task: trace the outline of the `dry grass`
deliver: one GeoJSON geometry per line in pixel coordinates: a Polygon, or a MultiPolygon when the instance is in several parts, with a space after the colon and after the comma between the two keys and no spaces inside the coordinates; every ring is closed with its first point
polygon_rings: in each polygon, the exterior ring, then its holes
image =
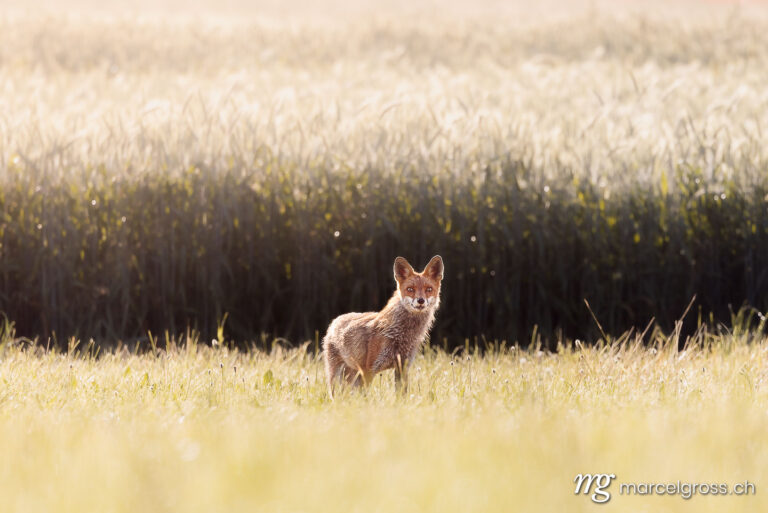
{"type": "Polygon", "coordinates": [[[612,511],[758,511],[765,508],[766,456],[767,342],[741,334],[718,337],[702,335],[683,352],[676,349],[676,339],[654,334],[648,348],[637,344],[637,337],[594,348],[566,346],[556,353],[511,349],[479,356],[428,351],[413,363],[410,395],[397,399],[390,374],[378,376],[367,394],[349,392],[333,403],[328,400],[320,362],[301,349],[245,353],[195,344],[137,356],[126,350],[92,357],[50,352],[5,338],[0,353],[0,510],[5,512],[258,511],[592,511],[595,506],[586,496],[574,496],[574,476],[585,471],[617,473],[608,507],[612,511]],[[755,482],[758,494],[748,497],[628,497],[619,494],[619,482],[755,482]]]}

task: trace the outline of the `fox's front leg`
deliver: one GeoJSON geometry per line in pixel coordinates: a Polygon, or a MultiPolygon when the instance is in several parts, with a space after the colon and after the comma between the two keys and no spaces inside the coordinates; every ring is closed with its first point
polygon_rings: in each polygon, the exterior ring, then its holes
{"type": "Polygon", "coordinates": [[[400,354],[397,354],[395,364],[394,370],[395,376],[395,388],[397,393],[406,394],[408,385],[407,366],[407,361],[402,358],[400,354]]]}

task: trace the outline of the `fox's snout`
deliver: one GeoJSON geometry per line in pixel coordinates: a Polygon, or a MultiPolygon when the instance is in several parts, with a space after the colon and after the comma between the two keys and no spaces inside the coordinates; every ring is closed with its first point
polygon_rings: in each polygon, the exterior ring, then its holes
{"type": "Polygon", "coordinates": [[[428,297],[416,297],[402,296],[402,301],[405,305],[407,307],[413,310],[420,311],[425,311],[435,305],[437,300],[436,296],[428,297]]]}

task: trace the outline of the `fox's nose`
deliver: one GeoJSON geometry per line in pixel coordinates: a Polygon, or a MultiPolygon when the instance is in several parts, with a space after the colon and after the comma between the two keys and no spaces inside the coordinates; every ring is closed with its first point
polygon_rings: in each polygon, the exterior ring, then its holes
{"type": "Polygon", "coordinates": [[[420,303],[420,305],[425,303],[425,299],[423,298],[418,298],[417,301],[419,305],[420,303]]]}

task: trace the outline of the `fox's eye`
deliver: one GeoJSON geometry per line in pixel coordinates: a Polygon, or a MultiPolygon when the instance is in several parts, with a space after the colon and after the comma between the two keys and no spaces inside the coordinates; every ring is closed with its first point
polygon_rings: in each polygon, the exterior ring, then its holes
{"type": "Polygon", "coordinates": [[[407,291],[412,293],[414,292],[414,288],[413,287],[409,287],[408,286],[407,291]]]}
{"type": "Polygon", "coordinates": [[[426,290],[427,293],[431,293],[433,289],[431,288],[433,287],[427,287],[426,290]]]}

